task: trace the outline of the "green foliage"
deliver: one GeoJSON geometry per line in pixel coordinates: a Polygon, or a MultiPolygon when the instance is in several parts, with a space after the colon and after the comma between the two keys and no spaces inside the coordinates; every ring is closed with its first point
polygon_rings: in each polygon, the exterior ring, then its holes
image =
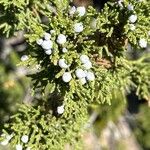
{"type": "Polygon", "coordinates": [[[142,98],[148,100],[150,99],[150,92],[149,94],[150,88],[149,84],[150,80],[150,75],[149,77],[150,72],[149,57],[150,56],[144,56],[138,60],[134,62],[133,63],[133,67],[132,67],[133,69],[131,73],[132,80],[133,84],[133,87],[134,85],[136,89],[136,93],[142,100],[142,98]]]}
{"type": "Polygon", "coordinates": [[[16,31],[21,30],[26,30],[30,31],[32,25],[33,27],[36,23],[36,25],[40,25],[41,21],[40,16],[42,16],[43,12],[45,14],[49,14],[50,12],[48,2],[47,0],[42,0],[38,1],[34,0],[11,0],[13,1],[5,0],[0,0],[0,28],[2,33],[7,35],[7,37],[11,35],[14,35],[16,31]],[[41,5],[42,4],[44,5],[41,5]]]}
{"type": "Polygon", "coordinates": [[[150,28],[150,12],[149,8],[150,2],[146,1],[140,2],[130,2],[134,7],[134,11],[126,9],[129,3],[127,0],[120,6],[115,1],[109,1],[99,13],[92,7],[88,7],[85,15],[81,16],[77,13],[71,15],[69,12],[71,8],[67,0],[32,1],[18,0],[8,1],[0,0],[1,16],[2,23],[0,27],[5,34],[10,35],[14,35],[16,31],[21,30],[25,31],[25,36],[28,46],[27,48],[29,56],[28,60],[19,64],[30,68],[34,68],[36,64],[40,66],[36,73],[28,75],[32,79],[33,87],[33,95],[36,93],[42,93],[42,99],[33,101],[33,106],[27,106],[21,105],[18,114],[14,116],[10,123],[5,126],[6,133],[14,135],[10,142],[14,148],[16,144],[20,144],[25,148],[29,147],[36,150],[41,149],[63,149],[66,143],[71,143],[79,138],[79,134],[86,123],[88,117],[87,112],[88,107],[93,104],[111,104],[114,92],[120,90],[122,96],[133,87],[137,89],[137,95],[145,98],[149,100],[149,81],[150,72],[148,71],[149,65],[147,59],[148,55],[144,58],[134,61],[127,59],[125,54],[127,50],[127,45],[130,44],[135,48],[145,48],[144,44],[150,41],[148,33],[150,28]],[[82,84],[81,80],[76,77],[76,69],[81,69],[87,72],[92,72],[93,76],[90,80],[86,77],[86,83],[82,84]],[[47,49],[38,44],[38,39],[43,40],[44,32],[51,33],[51,41],[52,45],[47,49]],[[81,62],[81,55],[87,55],[92,65],[88,70],[81,62]],[[131,23],[128,18],[133,14],[137,16],[136,24],[136,28],[133,32],[130,27],[131,23]],[[23,144],[20,139],[24,135],[29,135],[29,140],[27,144],[23,144]],[[70,81],[64,82],[63,76],[66,72],[71,75],[70,81]],[[61,59],[65,60],[68,66],[63,68],[58,64],[61,59]],[[63,113],[58,113],[58,106],[63,106],[63,113]],[[65,36],[59,42],[58,38],[61,33],[65,36]],[[46,50],[52,51],[51,55],[46,54],[46,50]],[[62,50],[64,48],[68,50],[65,54],[62,50]],[[141,39],[144,39],[144,43],[141,44],[141,39]],[[66,38],[64,43],[59,43],[66,38]],[[11,15],[11,19],[5,17],[11,15]]]}
{"type": "Polygon", "coordinates": [[[127,35],[127,37],[129,41],[132,45],[133,46],[137,47],[138,42],[140,38],[145,38],[149,41],[150,41],[148,32],[150,28],[149,24],[150,20],[150,13],[148,8],[150,7],[150,2],[148,1],[143,1],[142,3],[134,1],[135,0],[131,0],[131,2],[134,6],[134,11],[128,12],[128,14],[135,14],[139,17],[138,18],[135,24],[136,28],[137,29],[133,31],[132,33],[130,29],[129,31],[128,25],[129,27],[130,25],[129,21],[125,28],[125,32],[127,35]]]}
{"type": "Polygon", "coordinates": [[[82,109],[82,112],[78,106],[83,104],[76,105],[78,104],[72,104],[74,108],[74,110],[72,110],[68,107],[66,112],[65,112],[63,116],[59,116],[55,117],[52,111],[47,112],[47,110],[49,106],[41,106],[35,107],[24,105],[20,106],[18,114],[12,117],[11,119],[13,123],[8,125],[4,125],[7,130],[7,131],[6,135],[11,133],[15,136],[12,139],[12,144],[15,145],[19,143],[20,144],[24,146],[22,147],[29,147],[34,150],[41,149],[56,149],[63,150],[66,143],[74,145],[75,141],[72,137],[77,138],[79,138],[76,133],[81,132],[80,126],[84,126],[85,119],[87,115],[86,109],[82,109]],[[23,144],[21,140],[20,140],[23,135],[28,135],[29,137],[29,141],[27,144],[23,144]],[[71,119],[74,118],[74,120],[71,119]]]}

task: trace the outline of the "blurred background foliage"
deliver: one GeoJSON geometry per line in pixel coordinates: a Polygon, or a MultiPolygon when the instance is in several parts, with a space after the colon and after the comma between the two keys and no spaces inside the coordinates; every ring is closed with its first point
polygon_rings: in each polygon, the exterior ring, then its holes
{"type": "Polygon", "coordinates": [[[20,61],[20,52],[18,52],[12,48],[5,46],[7,47],[1,47],[0,56],[1,56],[0,59],[0,128],[1,128],[4,122],[8,121],[10,115],[14,114],[16,112],[17,108],[17,103],[21,103],[23,100],[26,94],[26,91],[29,85],[29,78],[28,80],[25,76],[25,72],[24,68],[18,67],[17,66],[17,65],[20,61]]]}
{"type": "Polygon", "coordinates": [[[144,150],[150,150],[150,140],[149,142],[150,136],[150,119],[149,121],[150,115],[150,108],[148,107],[146,106],[148,105],[142,104],[140,107],[140,108],[139,112],[135,115],[135,122],[133,130],[134,129],[135,136],[136,136],[139,143],[144,150]]]}

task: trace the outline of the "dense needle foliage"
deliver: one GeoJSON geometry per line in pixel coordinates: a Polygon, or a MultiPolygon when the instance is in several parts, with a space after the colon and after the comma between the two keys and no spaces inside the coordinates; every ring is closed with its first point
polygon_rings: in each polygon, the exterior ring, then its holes
{"type": "MultiPolygon", "coordinates": [[[[17,148],[20,147],[36,150],[56,149],[61,150],[68,143],[73,147],[77,145],[88,118],[88,107],[93,104],[98,105],[105,103],[111,104],[113,98],[113,94],[119,90],[123,96],[127,92],[134,88],[138,96],[148,100],[150,99],[149,91],[150,71],[149,61],[150,55],[143,56],[135,60],[129,60],[126,54],[129,44],[132,49],[143,51],[147,46],[150,41],[150,23],[150,2],[145,0],[131,0],[117,1],[109,0],[99,12],[90,5],[88,8],[71,6],[69,0],[11,0],[0,0],[0,33],[8,37],[16,34],[20,30],[24,31],[24,36],[28,45],[27,48],[27,56],[19,65],[31,68],[37,67],[36,73],[28,75],[32,80],[32,94],[40,93],[43,97],[34,100],[32,105],[21,104],[18,113],[11,118],[9,123],[5,125],[3,132],[2,141],[9,135],[13,136],[8,140],[12,146],[17,148]]],[[[82,148],[79,146],[74,149],[82,148]]]]}

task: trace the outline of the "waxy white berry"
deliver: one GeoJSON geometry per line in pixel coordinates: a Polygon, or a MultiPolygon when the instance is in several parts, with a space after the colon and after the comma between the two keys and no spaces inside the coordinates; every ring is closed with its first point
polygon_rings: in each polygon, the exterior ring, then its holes
{"type": "Polygon", "coordinates": [[[50,40],[44,40],[42,44],[41,45],[43,49],[48,50],[52,48],[53,46],[53,42],[50,40]]]}
{"type": "Polygon", "coordinates": [[[86,11],[85,7],[81,6],[83,7],[77,7],[77,12],[79,16],[84,16],[86,12],[86,11]]]}
{"type": "Polygon", "coordinates": [[[88,69],[92,68],[92,63],[89,61],[83,64],[83,66],[84,68],[88,70],[88,69]]]}
{"type": "Polygon", "coordinates": [[[86,79],[87,78],[81,78],[80,81],[83,86],[87,81],[86,80],[86,79]]]}
{"type": "Polygon", "coordinates": [[[21,56],[21,61],[25,61],[29,59],[30,58],[26,55],[22,55],[24,56],[21,56]]]}
{"type": "Polygon", "coordinates": [[[81,23],[76,23],[74,26],[74,31],[78,33],[83,31],[83,23],[79,22],[81,23]]]}
{"type": "Polygon", "coordinates": [[[51,36],[50,34],[46,32],[45,34],[44,32],[44,39],[46,40],[50,40],[51,36]]]}
{"type": "Polygon", "coordinates": [[[71,15],[75,14],[76,10],[76,7],[75,6],[71,7],[71,9],[69,11],[70,16],[71,15]]]}
{"type": "Polygon", "coordinates": [[[21,141],[24,143],[27,143],[29,139],[30,138],[26,135],[24,135],[21,137],[21,141]]]}
{"type": "Polygon", "coordinates": [[[57,43],[60,44],[64,44],[66,41],[66,36],[62,34],[59,34],[57,38],[57,43]]]}
{"type": "Polygon", "coordinates": [[[45,50],[45,54],[50,55],[51,55],[52,51],[51,49],[47,49],[49,50],[45,50]]]}
{"type": "Polygon", "coordinates": [[[86,77],[86,73],[81,69],[77,69],[75,72],[75,75],[78,76],[76,77],[80,79],[86,77]]]}
{"type": "Polygon", "coordinates": [[[147,42],[144,38],[139,40],[139,44],[141,48],[146,48],[147,46],[147,42]]]}
{"type": "Polygon", "coordinates": [[[134,10],[134,6],[130,4],[127,6],[127,8],[128,10],[133,11],[134,10]]]}
{"type": "Polygon", "coordinates": [[[86,63],[90,61],[88,56],[86,55],[82,55],[80,56],[80,60],[82,63],[86,63]]]}
{"type": "Polygon", "coordinates": [[[63,114],[64,110],[64,106],[62,105],[63,106],[58,106],[57,109],[57,113],[59,114],[63,114]]]}
{"type": "Polygon", "coordinates": [[[43,39],[39,39],[35,41],[37,42],[36,43],[39,45],[41,45],[43,43],[43,39]]]}
{"type": "Polygon", "coordinates": [[[64,53],[68,52],[67,48],[63,48],[62,51],[64,53]]]}
{"type": "Polygon", "coordinates": [[[86,77],[88,81],[94,81],[95,80],[95,76],[93,72],[87,72],[87,76],[86,77]]]}
{"type": "Polygon", "coordinates": [[[22,150],[23,149],[22,146],[23,145],[17,144],[16,146],[16,150],[22,150]]]}
{"type": "Polygon", "coordinates": [[[67,83],[68,82],[72,79],[71,73],[69,72],[65,72],[62,77],[62,80],[67,83]]]}
{"type": "Polygon", "coordinates": [[[69,67],[70,66],[66,64],[66,60],[65,59],[61,59],[58,61],[58,65],[63,69],[65,69],[69,67]]]}
{"type": "Polygon", "coordinates": [[[135,23],[137,20],[137,15],[132,15],[129,17],[129,21],[132,23],[135,23]]]}

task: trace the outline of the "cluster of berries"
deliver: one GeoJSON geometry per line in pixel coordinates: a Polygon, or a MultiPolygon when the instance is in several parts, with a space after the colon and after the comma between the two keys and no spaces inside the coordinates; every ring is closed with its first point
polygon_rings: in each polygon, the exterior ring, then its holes
{"type": "Polygon", "coordinates": [[[89,71],[88,70],[92,68],[92,63],[90,61],[89,57],[86,55],[81,55],[80,58],[80,62],[81,60],[82,65],[85,70],[81,69],[77,69],[75,72],[77,78],[81,81],[82,85],[84,84],[88,81],[94,81],[95,80],[95,76],[93,72],[89,71]]]}
{"type": "MultiPolygon", "coordinates": [[[[136,28],[135,24],[138,18],[138,17],[135,13],[133,14],[129,17],[130,26],[130,30],[133,31],[136,29],[136,28]]],[[[142,48],[146,48],[147,47],[147,43],[146,39],[142,38],[138,40],[140,41],[138,42],[140,47],[142,48]]],[[[127,7],[128,10],[133,12],[134,10],[134,6],[132,4],[128,4],[127,7]]],[[[118,5],[122,8],[123,8],[123,4],[124,0],[119,0],[118,3],[118,5]]],[[[137,2],[142,2],[142,0],[138,0],[137,2]]]]}
{"type": "MultiPolygon", "coordinates": [[[[76,14],[80,17],[84,16],[86,12],[86,11],[85,7],[77,7],[77,9],[74,5],[70,10],[69,13],[72,17],[75,13],[76,14]]],[[[74,26],[74,31],[77,33],[79,33],[83,31],[84,27],[83,28],[83,23],[81,22],[77,23],[75,23],[74,26]]]]}
{"type": "MultiPolygon", "coordinates": [[[[91,81],[95,80],[95,76],[93,72],[89,71],[88,70],[92,68],[92,63],[90,61],[89,57],[86,55],[81,55],[80,58],[81,64],[82,62],[82,68],[83,66],[84,70],[80,68],[76,69],[75,72],[76,77],[79,79],[82,84],[82,85],[86,83],[87,81],[91,81]]],[[[62,77],[62,80],[67,83],[68,81],[69,83],[72,78],[72,76],[70,72],[65,72],[62,77]]],[[[70,64],[69,65],[67,64],[65,59],[61,59],[58,61],[58,65],[63,69],[65,69],[69,68],[70,64]]]]}
{"type": "MultiPolygon", "coordinates": [[[[12,139],[13,135],[8,135],[2,134],[1,137],[5,137],[5,138],[0,144],[4,146],[8,145],[9,141],[12,139]]],[[[21,137],[21,141],[26,144],[27,142],[28,144],[29,139],[28,135],[24,135],[21,137]]],[[[20,144],[17,144],[16,146],[16,150],[22,150],[23,148],[24,147],[20,144]]],[[[30,150],[29,146],[27,149],[26,147],[26,150],[30,150]]]]}
{"type": "Polygon", "coordinates": [[[40,45],[44,50],[47,55],[51,55],[53,46],[53,43],[51,39],[51,34],[49,33],[44,33],[44,37],[40,39],[39,39],[36,41],[38,45],[40,45]]]}
{"type": "MultiPolygon", "coordinates": [[[[53,48],[53,41],[51,39],[52,34],[56,31],[52,30],[51,29],[50,33],[45,32],[43,38],[37,40],[36,43],[42,47],[47,55],[51,55],[53,48]]],[[[65,44],[67,41],[67,37],[63,34],[59,34],[57,37],[56,42],[61,45],[65,44]]],[[[63,47],[62,52],[66,53],[68,51],[66,50],[68,49],[64,48],[63,47]]]]}
{"type": "MultiPolygon", "coordinates": [[[[77,69],[75,72],[75,73],[77,77],[81,82],[83,84],[84,84],[88,81],[93,81],[95,78],[94,73],[90,71],[86,71],[88,70],[92,67],[92,63],[90,62],[89,57],[85,55],[81,55],[80,60],[82,63],[84,69],[86,69],[87,70],[77,69]]],[[[41,46],[44,50],[44,52],[48,55],[50,55],[52,53],[53,45],[53,41],[51,39],[52,33],[50,30],[50,33],[44,33],[44,34],[43,38],[37,40],[37,44],[41,46]]],[[[69,14],[71,16],[73,16],[75,14],[81,17],[85,15],[86,11],[85,7],[77,7],[77,8],[74,6],[70,9],[69,14]]],[[[59,34],[56,39],[57,44],[62,45],[63,45],[67,42],[67,38],[66,35],[62,34],[59,34]]],[[[74,24],[74,31],[75,33],[79,33],[83,31],[84,27],[82,22],[79,22],[74,24]]],[[[58,64],[62,69],[66,69],[70,67],[70,64],[67,64],[66,60],[63,58],[58,60],[58,64]]],[[[72,76],[70,72],[65,72],[62,77],[62,80],[67,83],[68,81],[69,83],[72,78],[72,76]]],[[[64,53],[68,52],[67,48],[63,47],[62,50],[63,54],[64,53]]]]}

